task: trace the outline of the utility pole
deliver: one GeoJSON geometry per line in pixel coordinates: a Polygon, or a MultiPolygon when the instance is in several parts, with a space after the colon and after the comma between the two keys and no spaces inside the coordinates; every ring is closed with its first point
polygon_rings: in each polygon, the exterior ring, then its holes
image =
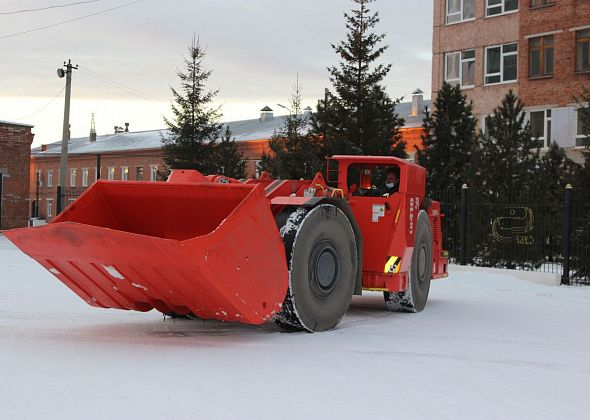
{"type": "Polygon", "coordinates": [[[57,199],[57,214],[59,214],[64,207],[63,197],[64,198],[63,192],[66,186],[67,172],[68,148],[68,142],[70,138],[70,126],[69,122],[70,112],[71,85],[72,71],[74,69],[78,69],[78,65],[72,67],[71,60],[68,60],[68,63],[64,62],[65,71],[62,67],[57,70],[58,77],[62,78],[66,76],[66,86],[65,99],[64,114],[61,152],[59,188],[58,189],[59,193],[57,199]]]}

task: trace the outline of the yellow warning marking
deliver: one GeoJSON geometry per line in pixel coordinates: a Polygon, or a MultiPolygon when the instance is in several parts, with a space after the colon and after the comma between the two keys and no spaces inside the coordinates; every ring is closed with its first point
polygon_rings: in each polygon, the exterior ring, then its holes
{"type": "Polygon", "coordinates": [[[385,288],[363,288],[364,291],[389,291],[389,289],[385,288]]]}
{"type": "Polygon", "coordinates": [[[398,207],[397,213],[395,219],[395,224],[397,224],[400,214],[400,210],[398,207]]]}
{"type": "Polygon", "coordinates": [[[396,256],[390,256],[388,258],[384,268],[384,273],[399,273],[400,268],[401,266],[400,261],[401,263],[401,258],[396,256]]]}

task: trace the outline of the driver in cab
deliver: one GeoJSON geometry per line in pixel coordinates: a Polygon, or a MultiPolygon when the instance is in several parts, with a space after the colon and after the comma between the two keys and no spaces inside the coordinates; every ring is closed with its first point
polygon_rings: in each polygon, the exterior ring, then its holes
{"type": "Polygon", "coordinates": [[[390,196],[395,193],[399,191],[399,178],[400,172],[398,167],[392,167],[387,169],[386,179],[384,187],[379,189],[379,195],[384,196],[390,196]]]}

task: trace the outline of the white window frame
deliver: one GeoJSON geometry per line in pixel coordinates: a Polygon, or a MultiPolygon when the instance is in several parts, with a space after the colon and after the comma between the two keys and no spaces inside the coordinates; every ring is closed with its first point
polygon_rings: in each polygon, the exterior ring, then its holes
{"type": "Polygon", "coordinates": [[[467,85],[463,85],[463,67],[464,63],[471,62],[475,63],[475,49],[467,49],[469,50],[457,51],[449,52],[444,54],[444,72],[445,82],[446,82],[452,85],[459,85],[462,89],[475,88],[475,79],[473,84],[467,85]],[[447,58],[452,55],[458,55],[459,63],[459,72],[458,79],[447,79],[448,62],[447,58]],[[468,51],[474,51],[474,57],[465,59],[463,58],[463,54],[468,51]]]}
{"type": "Polygon", "coordinates": [[[77,174],[77,170],[76,168],[72,168],[71,170],[70,168],[70,180],[69,185],[70,187],[74,187],[76,186],[77,174]]]}
{"type": "Polygon", "coordinates": [[[518,78],[518,42],[511,42],[509,43],[489,46],[485,47],[484,52],[484,85],[496,85],[500,84],[513,83],[517,82],[518,78]],[[500,48],[500,73],[487,73],[488,50],[492,49],[495,48],[500,48]],[[516,56],[516,66],[517,70],[515,79],[505,80],[503,75],[504,71],[504,58],[512,55],[516,56]],[[516,51],[505,53],[503,52],[504,46],[514,44],[517,46],[516,51]],[[488,83],[486,79],[489,77],[497,76],[500,75],[500,81],[488,83]]]}
{"type": "Polygon", "coordinates": [[[48,198],[47,200],[46,217],[53,217],[53,200],[52,198],[48,198]]]}
{"type": "Polygon", "coordinates": [[[135,180],[138,181],[140,180],[139,177],[140,172],[141,172],[141,181],[145,180],[144,179],[145,174],[144,171],[144,167],[142,166],[136,166],[135,169],[135,180]]]}
{"type": "Polygon", "coordinates": [[[38,180],[39,186],[39,188],[42,188],[43,186],[42,170],[36,170],[35,173],[36,174],[35,183],[36,184],[38,180]]]}
{"type": "Polygon", "coordinates": [[[543,132],[542,136],[538,137],[532,136],[533,140],[542,141],[543,143],[542,149],[549,149],[551,140],[552,111],[549,107],[549,109],[532,109],[527,112],[527,117],[530,125],[531,119],[531,113],[539,112],[543,112],[543,132]]]}
{"type": "Polygon", "coordinates": [[[587,138],[589,136],[581,134],[583,135],[578,134],[579,122],[580,117],[579,116],[579,109],[575,109],[575,135],[576,133],[575,140],[575,147],[579,148],[583,148],[586,146],[584,145],[578,145],[578,140],[583,140],[587,138]]]}
{"type": "Polygon", "coordinates": [[[108,167],[107,170],[107,179],[110,180],[114,180],[115,178],[115,168],[113,167],[108,167]]]}
{"type": "Polygon", "coordinates": [[[158,165],[150,165],[150,181],[157,181],[158,165]]]}
{"type": "Polygon", "coordinates": [[[83,187],[87,187],[89,184],[89,168],[83,168],[82,171],[82,185],[83,187]]]}
{"type": "Polygon", "coordinates": [[[451,25],[475,20],[475,16],[477,8],[477,0],[473,0],[474,2],[474,17],[470,18],[463,18],[464,8],[464,2],[467,0],[460,0],[460,11],[449,14],[449,8],[450,2],[449,0],[445,0],[445,25],[451,25]],[[452,22],[448,21],[449,16],[454,16],[457,15],[461,18],[459,20],[452,22]]]}
{"type": "Polygon", "coordinates": [[[53,170],[49,169],[47,171],[47,187],[53,187],[53,170]]]}
{"type": "Polygon", "coordinates": [[[489,0],[486,0],[485,5],[486,6],[485,11],[485,17],[493,17],[505,15],[515,13],[519,11],[520,6],[520,2],[521,0],[518,1],[518,6],[516,9],[507,11],[505,9],[507,0],[499,0],[501,1],[500,5],[497,4],[489,6],[489,0]],[[501,7],[501,12],[499,13],[493,14],[489,14],[489,9],[494,8],[498,8],[496,7],[501,7]]]}
{"type": "Polygon", "coordinates": [[[262,172],[261,172],[259,168],[259,162],[260,164],[261,160],[256,160],[255,158],[254,162],[255,170],[255,178],[259,178],[262,172]]]}
{"type": "Polygon", "coordinates": [[[128,181],[129,179],[129,168],[128,166],[125,166],[121,167],[121,180],[124,181],[128,181]]]}

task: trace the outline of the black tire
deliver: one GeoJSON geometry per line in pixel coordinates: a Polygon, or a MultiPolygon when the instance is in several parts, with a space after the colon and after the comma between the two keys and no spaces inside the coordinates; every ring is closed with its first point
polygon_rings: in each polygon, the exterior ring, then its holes
{"type": "Polygon", "coordinates": [[[427,302],[432,274],[432,235],[429,221],[427,213],[424,210],[420,211],[417,219],[416,230],[413,253],[409,271],[409,286],[407,290],[402,292],[384,292],[385,302],[388,310],[396,312],[419,312],[423,310],[427,302]]]}
{"type": "Polygon", "coordinates": [[[311,209],[299,208],[292,212],[280,228],[285,248],[289,272],[289,288],[281,312],[275,316],[275,322],[284,329],[295,331],[306,331],[310,332],[330,330],[337,326],[349,308],[355,286],[358,263],[357,250],[354,232],[350,222],[342,210],[331,204],[323,204],[311,209]]]}

